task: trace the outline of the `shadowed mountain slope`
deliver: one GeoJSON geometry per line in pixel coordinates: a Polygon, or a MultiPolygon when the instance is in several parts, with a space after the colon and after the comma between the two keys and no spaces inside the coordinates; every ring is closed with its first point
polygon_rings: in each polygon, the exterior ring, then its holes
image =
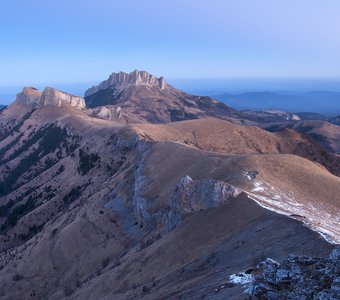
{"type": "Polygon", "coordinates": [[[340,126],[325,121],[317,120],[304,120],[300,121],[291,123],[274,123],[262,125],[262,127],[268,130],[273,132],[281,130],[284,128],[289,128],[307,135],[309,137],[315,142],[322,146],[325,149],[333,153],[340,154],[340,126]]]}

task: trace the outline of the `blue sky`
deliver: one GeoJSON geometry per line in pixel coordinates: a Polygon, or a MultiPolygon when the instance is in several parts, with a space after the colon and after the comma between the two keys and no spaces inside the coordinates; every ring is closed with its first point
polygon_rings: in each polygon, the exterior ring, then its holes
{"type": "Polygon", "coordinates": [[[340,1],[336,0],[175,0],[168,1],[142,0],[57,0],[53,1],[39,0],[13,0],[0,2],[0,90],[5,91],[5,87],[27,85],[50,85],[70,83],[95,83],[104,79],[113,71],[140,69],[172,79],[177,78],[260,78],[285,77],[340,78],[340,1]]]}

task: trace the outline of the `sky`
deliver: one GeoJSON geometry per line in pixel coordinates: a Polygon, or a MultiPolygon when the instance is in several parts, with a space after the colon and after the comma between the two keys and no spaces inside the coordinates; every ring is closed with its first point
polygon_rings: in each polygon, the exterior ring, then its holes
{"type": "Polygon", "coordinates": [[[164,76],[170,80],[189,79],[260,78],[307,78],[340,79],[340,0],[173,0],[169,1],[151,0],[56,0],[52,1],[40,0],[13,0],[0,2],[0,94],[11,93],[11,88],[26,85],[36,86],[98,83],[108,77],[114,71],[123,71],[130,72],[135,69],[145,70],[158,76],[164,76]]]}

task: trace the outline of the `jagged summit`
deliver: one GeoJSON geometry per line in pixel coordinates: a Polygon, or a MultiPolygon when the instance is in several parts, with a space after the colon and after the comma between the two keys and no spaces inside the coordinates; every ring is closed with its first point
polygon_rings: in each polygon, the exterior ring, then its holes
{"type": "Polygon", "coordinates": [[[209,97],[203,97],[191,95],[177,89],[166,83],[163,77],[158,78],[145,71],[141,71],[135,70],[129,74],[122,72],[111,74],[108,80],[104,81],[97,86],[91,88],[85,92],[85,99],[87,107],[93,109],[93,116],[115,120],[124,123],[142,123],[146,122],[157,123],[165,123],[169,122],[210,117],[214,117],[223,119],[227,119],[240,116],[238,112],[222,103],[209,97]]]}
{"type": "Polygon", "coordinates": [[[135,70],[129,74],[124,72],[112,73],[108,79],[100,83],[100,84],[89,89],[85,93],[85,97],[88,97],[96,93],[101,90],[109,88],[113,88],[119,90],[123,90],[129,87],[134,86],[140,86],[157,87],[161,89],[165,89],[168,85],[163,77],[157,78],[156,76],[152,75],[145,71],[135,70]]]}

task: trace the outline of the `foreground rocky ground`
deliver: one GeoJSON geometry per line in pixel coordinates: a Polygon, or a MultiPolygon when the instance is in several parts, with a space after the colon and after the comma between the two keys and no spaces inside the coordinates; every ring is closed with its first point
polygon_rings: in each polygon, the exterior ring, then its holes
{"type": "Polygon", "coordinates": [[[306,300],[310,299],[319,300],[324,300],[328,299],[335,300],[340,299],[340,246],[332,251],[329,258],[315,258],[304,256],[289,255],[281,264],[269,258],[262,262],[255,269],[248,269],[244,274],[239,274],[239,277],[255,276],[248,290],[252,295],[249,299],[287,299],[306,300]]]}

